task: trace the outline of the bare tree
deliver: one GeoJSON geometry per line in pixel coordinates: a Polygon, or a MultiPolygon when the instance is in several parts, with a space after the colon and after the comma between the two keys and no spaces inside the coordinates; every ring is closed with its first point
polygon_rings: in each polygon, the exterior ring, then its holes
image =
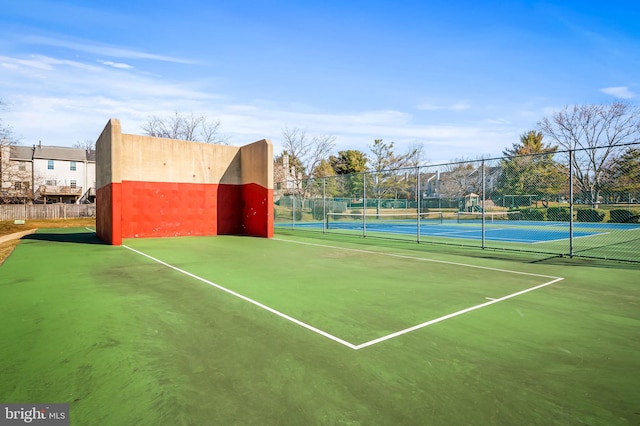
{"type": "Polygon", "coordinates": [[[319,191],[321,187],[317,185],[315,180],[311,179],[316,173],[322,161],[328,158],[330,153],[334,146],[335,137],[324,135],[309,136],[305,130],[296,127],[290,128],[286,127],[282,129],[282,139],[283,153],[275,158],[279,166],[273,169],[282,169],[284,173],[284,184],[288,192],[300,197],[304,209],[304,200],[307,196],[319,191]]]}
{"type": "Polygon", "coordinates": [[[626,145],[640,141],[640,109],[621,102],[616,102],[606,105],[581,105],[566,107],[562,110],[542,119],[538,124],[542,132],[562,147],[573,152],[571,159],[574,171],[574,178],[579,190],[585,198],[595,205],[598,201],[606,170],[606,166],[611,159],[619,157],[622,153],[626,145]]]}
{"type": "Polygon", "coordinates": [[[478,170],[474,165],[476,163],[472,160],[468,160],[463,158],[459,158],[446,165],[445,170],[440,176],[439,187],[441,194],[448,198],[461,198],[474,192],[477,188],[480,180],[478,170]]]}
{"type": "Polygon", "coordinates": [[[186,114],[175,112],[173,116],[168,117],[150,116],[142,128],[146,135],[157,137],[219,144],[228,144],[229,138],[219,134],[220,122],[215,120],[211,120],[204,115],[196,115],[192,113],[186,114]]]}
{"type": "Polygon", "coordinates": [[[83,149],[88,152],[95,152],[96,141],[86,140],[83,142],[77,142],[72,145],[72,149],[73,148],[83,149]]]}
{"type": "Polygon", "coordinates": [[[375,139],[373,145],[368,146],[372,155],[368,159],[373,173],[366,178],[372,177],[373,181],[368,185],[374,197],[377,201],[376,206],[376,214],[379,214],[381,206],[381,199],[393,194],[400,192],[407,192],[411,185],[411,180],[407,171],[408,168],[417,166],[421,160],[422,152],[422,146],[411,147],[407,153],[397,155],[394,151],[394,142],[386,143],[381,139],[375,139]]]}
{"type": "MultiPolygon", "coordinates": [[[[12,146],[19,144],[13,133],[13,129],[9,125],[5,125],[0,116],[0,202],[13,202],[17,200],[25,201],[28,198],[30,198],[32,193],[30,173],[24,162],[13,161],[11,158],[12,154],[12,146]]],[[[6,105],[4,101],[0,100],[0,109],[4,109],[6,105]]]]}
{"type": "MultiPolygon", "coordinates": [[[[0,146],[6,146],[13,145],[17,143],[17,141],[14,136],[12,127],[3,123],[2,117],[0,117],[0,146]]],[[[6,103],[0,98],[0,110],[4,110],[6,107],[6,103]]]]}
{"type": "Polygon", "coordinates": [[[335,144],[335,136],[321,135],[309,136],[305,129],[285,127],[282,131],[283,142],[282,143],[284,151],[287,151],[288,155],[298,160],[301,170],[295,171],[302,173],[303,177],[307,177],[313,174],[316,168],[323,159],[327,159],[335,144]]]}

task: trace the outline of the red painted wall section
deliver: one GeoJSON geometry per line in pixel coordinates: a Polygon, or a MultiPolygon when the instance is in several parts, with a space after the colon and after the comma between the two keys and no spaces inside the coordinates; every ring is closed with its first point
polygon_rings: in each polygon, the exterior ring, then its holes
{"type": "Polygon", "coordinates": [[[274,215],[273,200],[273,189],[266,188],[254,183],[242,185],[243,210],[242,215],[244,228],[247,235],[270,238],[273,237],[274,228],[273,213],[274,215]]]}
{"type": "Polygon", "coordinates": [[[98,188],[96,192],[96,233],[98,237],[109,244],[112,244],[112,226],[111,203],[111,185],[107,185],[100,188],[98,188]]]}
{"type": "Polygon", "coordinates": [[[243,203],[242,194],[242,185],[220,184],[218,190],[217,215],[218,235],[244,235],[247,233],[242,222],[242,207],[243,203]]]}
{"type": "Polygon", "coordinates": [[[217,199],[218,185],[212,184],[201,184],[122,181],[122,238],[165,237],[197,235],[214,235],[218,233],[216,217],[217,211],[217,199]]]}
{"type": "Polygon", "coordinates": [[[96,190],[96,232],[99,238],[111,245],[122,245],[121,222],[121,185],[117,183],[111,183],[96,190]]]}
{"type": "Polygon", "coordinates": [[[122,238],[131,238],[218,235],[248,235],[269,238],[273,237],[273,191],[256,184],[237,185],[221,184],[200,184],[124,181],[120,183],[112,183],[97,190],[97,231],[100,238],[112,245],[122,245],[122,238]]]}

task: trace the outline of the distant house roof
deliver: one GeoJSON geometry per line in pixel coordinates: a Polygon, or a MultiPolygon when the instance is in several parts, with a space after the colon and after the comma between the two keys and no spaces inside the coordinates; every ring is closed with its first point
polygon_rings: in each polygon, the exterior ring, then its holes
{"type": "Polygon", "coordinates": [[[36,145],[32,147],[26,146],[11,146],[10,151],[10,159],[15,160],[29,161],[33,159],[39,159],[73,161],[88,161],[95,162],[95,151],[87,151],[81,148],[76,148],[36,145]]]}
{"type": "Polygon", "coordinates": [[[34,154],[33,158],[42,159],[64,160],[71,161],[86,161],[86,152],[84,149],[63,147],[36,145],[34,149],[34,154]]]}
{"type": "Polygon", "coordinates": [[[32,157],[32,147],[22,146],[10,146],[10,159],[13,160],[31,161],[32,157]]]}

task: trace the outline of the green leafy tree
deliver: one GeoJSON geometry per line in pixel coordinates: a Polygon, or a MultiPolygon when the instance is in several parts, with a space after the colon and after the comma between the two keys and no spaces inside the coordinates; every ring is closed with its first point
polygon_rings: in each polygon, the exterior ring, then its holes
{"type": "Polygon", "coordinates": [[[337,176],[332,180],[336,190],[336,195],[344,198],[359,199],[363,197],[363,174],[367,169],[367,158],[364,152],[357,150],[345,150],[337,152],[339,154],[330,156],[328,161],[337,176]]]}
{"type": "Polygon", "coordinates": [[[327,159],[322,159],[318,165],[315,169],[313,175],[314,178],[320,178],[332,176],[336,176],[336,172],[327,159]]]}
{"type": "Polygon", "coordinates": [[[313,192],[320,194],[324,194],[327,197],[335,197],[339,192],[337,181],[335,178],[336,174],[328,159],[322,159],[314,171],[313,175],[315,188],[313,192]]]}
{"type": "Polygon", "coordinates": [[[618,202],[628,202],[629,198],[640,199],[640,148],[634,147],[629,147],[621,156],[611,161],[607,167],[603,185],[609,201],[618,202]]]}
{"type": "Polygon", "coordinates": [[[500,176],[494,198],[510,195],[535,195],[542,200],[565,190],[567,186],[567,170],[553,159],[559,146],[546,145],[543,141],[543,136],[541,132],[533,130],[521,135],[519,143],[514,143],[512,148],[502,151],[505,157],[501,162],[502,172],[500,176]]]}
{"type": "Polygon", "coordinates": [[[329,162],[336,174],[340,175],[358,173],[363,172],[367,170],[367,159],[366,154],[358,150],[346,150],[342,151],[339,151],[337,156],[333,155],[329,157],[329,162]]]}

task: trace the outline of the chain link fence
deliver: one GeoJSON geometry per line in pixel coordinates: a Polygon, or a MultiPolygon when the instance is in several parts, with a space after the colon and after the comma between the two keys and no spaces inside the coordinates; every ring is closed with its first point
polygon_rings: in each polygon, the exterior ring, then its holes
{"type": "Polygon", "coordinates": [[[478,247],[482,249],[496,249],[640,262],[640,143],[620,146],[554,152],[440,164],[379,172],[368,172],[306,180],[275,182],[275,227],[428,243],[478,247]]]}

